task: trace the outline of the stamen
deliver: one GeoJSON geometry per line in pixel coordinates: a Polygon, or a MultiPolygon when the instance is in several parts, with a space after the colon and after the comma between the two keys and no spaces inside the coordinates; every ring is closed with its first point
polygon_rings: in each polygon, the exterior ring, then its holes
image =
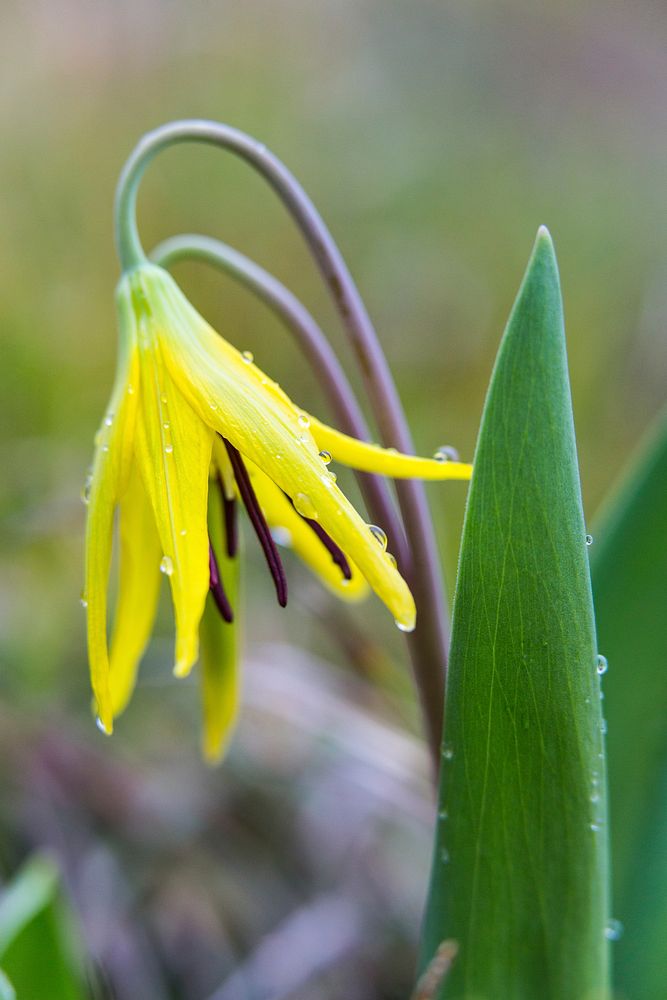
{"type": "Polygon", "coordinates": [[[225,621],[231,624],[234,619],[233,611],[230,604],[223,586],[213,546],[209,539],[209,560],[210,590],[220,614],[225,621]]]}
{"type": "Polygon", "coordinates": [[[283,566],[275,543],[271,535],[269,528],[257,499],[246,468],[240,453],[228,440],[221,436],[227,450],[241,498],[246,508],[248,515],[264,553],[268,567],[274,582],[278,602],[281,607],[285,607],[287,603],[287,582],[283,566]]]}
{"type": "Polygon", "coordinates": [[[222,479],[218,472],[218,484],[223,504],[224,525],[226,542],[226,550],[229,558],[233,558],[237,555],[238,547],[238,525],[236,501],[234,497],[228,497],[226,493],[222,479]]]}
{"type": "MultiPolygon", "coordinates": [[[[334,564],[338,565],[341,570],[345,580],[352,580],[352,572],[348,561],[344,553],[340,548],[316,520],[300,515],[302,519],[311,529],[322,543],[332,557],[334,564]]],[[[293,501],[288,496],[288,498],[294,507],[293,501]]]]}

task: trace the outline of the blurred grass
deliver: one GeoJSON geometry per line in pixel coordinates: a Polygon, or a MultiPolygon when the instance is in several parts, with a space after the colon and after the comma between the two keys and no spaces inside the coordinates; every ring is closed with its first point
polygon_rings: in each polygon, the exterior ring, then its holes
{"type": "MultiPolygon", "coordinates": [[[[123,160],[143,130],[185,114],[223,119],[263,139],[299,176],[340,242],[379,329],[422,452],[449,442],[472,455],[482,403],[499,336],[523,267],[524,250],[539,222],[549,224],[559,254],[585,504],[589,518],[664,397],[667,240],[655,206],[662,201],[667,153],[667,68],[663,60],[667,21],[657,2],[532,5],[525,0],[406,4],[376,0],[196,5],[153,0],[22,4],[3,0],[0,42],[0,322],[0,459],[4,473],[0,482],[0,696],[6,713],[35,730],[55,719],[98,742],[91,728],[80,608],[83,508],[78,497],[111,381],[115,355],[114,285],[116,280],[111,214],[114,184],[123,160]]],[[[148,174],[139,205],[145,244],[186,228],[218,235],[256,257],[296,290],[343,346],[333,313],[298,237],[262,183],[239,164],[212,150],[180,149],[165,156],[148,174]]],[[[307,408],[320,406],[315,381],[272,318],[245,294],[204,269],[182,265],[177,276],[206,315],[241,348],[247,348],[307,408]]],[[[155,761],[167,732],[189,770],[198,773],[196,691],[170,683],[163,649],[170,636],[169,614],[163,615],[137,701],[104,752],[113,759],[127,750],[155,761]]],[[[258,559],[250,568],[249,645],[284,638],[298,624],[303,645],[344,668],[352,655],[308,608],[321,599],[306,577],[290,565],[296,599],[285,615],[277,611],[258,559]]],[[[447,485],[430,489],[451,589],[465,490],[447,485]]],[[[391,645],[393,686],[382,710],[396,718],[410,716],[409,695],[394,693],[403,663],[401,645],[379,609],[370,604],[356,620],[391,645]]],[[[24,848],[7,834],[0,851],[10,872],[24,848]]]]}

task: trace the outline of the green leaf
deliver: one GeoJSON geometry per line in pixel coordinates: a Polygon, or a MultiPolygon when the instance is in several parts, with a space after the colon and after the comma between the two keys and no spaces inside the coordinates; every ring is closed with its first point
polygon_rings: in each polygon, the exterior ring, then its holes
{"type": "Polygon", "coordinates": [[[79,965],[73,953],[70,922],[58,894],[58,872],[54,863],[46,857],[35,857],[26,864],[13,881],[0,895],[0,960],[7,984],[0,983],[0,997],[12,997],[12,987],[19,1000],[47,997],[51,1000],[82,1000],[85,995],[82,988],[79,965]]]}
{"type": "Polygon", "coordinates": [[[16,1000],[16,994],[12,985],[4,972],[0,968],[0,1000],[16,1000]]]}
{"type": "Polygon", "coordinates": [[[438,996],[479,1000],[595,1000],[608,996],[607,867],[604,760],[594,622],[567,366],[558,272],[550,236],[541,228],[501,345],[483,414],[465,520],[454,609],[437,833],[423,939],[422,966],[426,966],[444,939],[458,942],[459,954],[438,996]]]}
{"type": "Polygon", "coordinates": [[[635,1000],[662,1000],[665,994],[665,951],[667,939],[667,679],[667,626],[665,617],[667,589],[667,413],[595,525],[591,562],[599,643],[611,666],[603,681],[608,729],[609,794],[613,882],[613,913],[625,927],[621,938],[614,946],[614,979],[622,994],[635,1000]]]}

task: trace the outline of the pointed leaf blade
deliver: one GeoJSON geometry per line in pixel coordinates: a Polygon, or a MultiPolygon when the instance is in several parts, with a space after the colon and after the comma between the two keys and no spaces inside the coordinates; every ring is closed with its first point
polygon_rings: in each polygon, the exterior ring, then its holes
{"type": "Polygon", "coordinates": [[[556,1000],[607,997],[605,777],[593,613],[567,368],[558,272],[550,236],[541,229],[501,345],[483,415],[465,521],[455,601],[440,793],[440,811],[423,942],[423,966],[427,965],[442,940],[453,939],[459,944],[459,956],[438,996],[484,1000],[556,1000]]]}

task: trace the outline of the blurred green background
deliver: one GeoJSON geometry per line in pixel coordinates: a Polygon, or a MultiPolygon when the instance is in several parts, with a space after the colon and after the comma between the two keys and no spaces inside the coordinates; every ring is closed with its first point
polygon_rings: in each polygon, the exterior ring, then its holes
{"type": "MultiPolygon", "coordinates": [[[[337,609],[300,567],[289,561],[292,603],[281,613],[249,537],[245,703],[241,726],[227,763],[212,773],[199,762],[197,681],[176,683],[169,674],[171,624],[166,601],[134,701],[110,742],[97,733],[90,716],[81,590],[84,511],[79,495],[111,384],[115,357],[113,191],[122,163],[141,133],[169,119],[195,115],[228,122],[264,140],[298,176],[331,226],[377,324],[422,453],[448,443],[470,458],[495,350],[539,223],[549,225],[560,259],[585,506],[589,518],[663,401],[667,358],[667,237],[661,210],[667,166],[667,18],[661,2],[427,2],[369,1],[187,4],[161,0],[0,2],[0,362],[2,566],[0,589],[0,872],[7,879],[36,846],[56,854],[91,958],[86,996],[198,1000],[294,997],[399,998],[408,995],[429,858],[432,809],[401,639],[374,603],[354,612],[337,609]]],[[[213,149],[179,148],[151,166],[139,199],[144,245],[185,229],[220,236],[274,270],[314,311],[343,353],[346,348],[335,317],[300,238],[266,186],[242,164],[213,149]]],[[[198,265],[179,265],[177,278],[208,319],[272,374],[303,407],[322,413],[318,385],[276,320],[231,283],[198,265]]],[[[429,488],[451,594],[464,495],[462,485],[429,488]]]]}

